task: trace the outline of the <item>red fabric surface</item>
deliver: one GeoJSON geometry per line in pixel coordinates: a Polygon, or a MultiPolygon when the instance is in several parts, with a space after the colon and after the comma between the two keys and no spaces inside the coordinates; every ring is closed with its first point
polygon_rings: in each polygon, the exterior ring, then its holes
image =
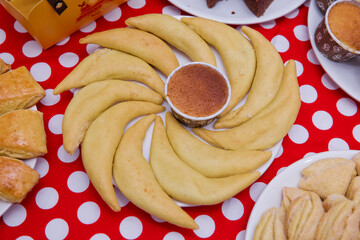
{"type": "MultiPolygon", "coordinates": [[[[247,222],[256,199],[250,195],[251,190],[258,196],[270,180],[275,177],[279,170],[302,158],[309,153],[316,153],[331,150],[338,150],[359,149],[360,128],[359,123],[359,104],[339,88],[329,89],[323,83],[324,78],[335,86],[319,64],[312,63],[309,59],[312,47],[309,40],[299,40],[296,36],[296,27],[300,26],[306,29],[308,8],[308,2],[288,16],[275,20],[272,27],[265,27],[259,24],[250,26],[262,33],[270,41],[280,35],[286,38],[289,43],[289,48],[280,54],[284,62],[294,58],[302,66],[303,71],[298,77],[303,100],[298,117],[292,130],[293,138],[286,136],[283,141],[281,151],[268,170],[250,187],[235,196],[234,199],[238,199],[243,207],[243,213],[238,215],[240,219],[230,220],[223,213],[225,204],[184,208],[194,218],[205,215],[213,220],[214,227],[200,227],[210,232],[206,239],[244,239],[247,222]],[[326,130],[319,129],[314,123],[314,114],[320,111],[326,111],[332,118],[332,126],[326,130]],[[309,96],[306,92],[307,86],[316,91],[315,101],[304,101],[305,95],[309,96]],[[304,141],[296,141],[303,132],[308,133],[304,141]],[[350,114],[341,113],[343,101],[350,114]]],[[[65,239],[90,239],[95,235],[93,239],[132,239],[129,235],[123,236],[120,230],[121,223],[133,216],[141,222],[142,230],[134,230],[136,239],[204,239],[193,231],[180,228],[164,222],[157,222],[152,217],[129,202],[117,213],[113,212],[102,200],[90,183],[86,190],[77,193],[70,190],[68,186],[69,176],[75,172],[85,172],[81,160],[81,155],[71,162],[64,162],[59,159],[60,149],[62,145],[62,134],[52,130],[52,119],[62,117],[67,106],[73,95],[70,91],[63,92],[59,101],[48,100],[52,105],[40,103],[36,107],[44,113],[44,120],[48,143],[48,154],[42,157],[41,166],[43,172],[44,164],[48,163],[48,171],[44,173],[38,184],[22,203],[13,205],[5,215],[0,218],[0,239],[46,239],[50,227],[48,223],[55,219],[61,219],[68,224],[55,226],[65,226],[65,239]],[[87,224],[80,221],[78,215],[78,209],[85,202],[96,203],[100,211],[100,215],[94,223],[87,224]],[[48,209],[43,209],[38,206],[36,199],[38,195],[45,188],[55,189],[58,195],[58,199],[55,205],[48,209]],[[18,214],[26,219],[16,220],[18,214]],[[15,222],[13,227],[9,222],[15,222]],[[106,235],[96,235],[101,233],[106,235]]],[[[78,40],[89,33],[80,31],[72,35],[65,44],[55,46],[34,57],[28,57],[23,53],[25,44],[33,39],[27,32],[18,32],[14,27],[16,20],[0,6],[0,30],[5,31],[6,37],[0,45],[0,58],[9,59],[9,54],[13,55],[12,69],[24,65],[35,72],[34,66],[39,63],[47,63],[51,69],[51,75],[44,80],[39,82],[44,89],[51,91],[74,67],[65,67],[58,61],[64,53],[74,53],[78,56],[80,61],[87,56],[86,45],[79,45],[78,40]]],[[[109,21],[102,17],[96,21],[96,27],[93,32],[119,27],[124,27],[124,20],[131,16],[135,16],[147,13],[161,13],[166,9],[186,15],[188,14],[177,9],[165,0],[148,0],[143,7],[137,9],[125,4],[121,5],[116,11],[121,10],[121,17],[115,21],[109,21]]],[[[60,232],[57,238],[52,235],[52,239],[63,239],[60,232]]],[[[126,231],[131,235],[131,228],[126,231]]]]}

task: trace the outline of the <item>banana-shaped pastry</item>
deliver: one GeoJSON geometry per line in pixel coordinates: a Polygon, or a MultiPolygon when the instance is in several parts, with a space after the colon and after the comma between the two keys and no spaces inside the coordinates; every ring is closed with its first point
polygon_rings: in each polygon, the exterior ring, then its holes
{"type": "Polygon", "coordinates": [[[213,45],[220,55],[224,64],[231,87],[231,98],[228,106],[224,111],[221,116],[224,115],[236,106],[249,90],[254,76],[256,65],[256,59],[254,49],[250,42],[237,30],[223,23],[222,23],[208,19],[196,17],[192,18],[182,17],[181,21],[187,24],[195,30],[205,41],[211,45],[213,45]]]}
{"type": "Polygon", "coordinates": [[[128,18],[125,22],[126,25],[140,29],[151,33],[155,35],[164,40],[189,56],[192,61],[199,62],[205,62],[210,64],[216,66],[216,62],[215,57],[212,51],[205,41],[193,30],[185,24],[173,17],[169,15],[163,14],[147,14],[144,15],[128,18]]]}
{"type": "Polygon", "coordinates": [[[172,148],[168,139],[164,125],[160,117],[156,117],[155,123],[150,151],[150,164],[157,180],[162,187],[170,196],[179,201],[190,204],[201,205],[207,205],[216,204],[228,199],[240,192],[251,184],[260,176],[260,172],[256,171],[242,174],[238,174],[221,178],[210,178],[203,175],[192,168],[182,161],[176,154],[172,148]]]}
{"type": "Polygon", "coordinates": [[[79,40],[80,44],[96,44],[101,46],[118,50],[125,52],[138,57],[155,67],[167,76],[179,65],[178,61],[174,53],[166,43],[159,38],[152,34],[141,30],[128,28],[117,28],[91,34],[79,40]]]}
{"type": "Polygon", "coordinates": [[[82,159],[84,167],[88,175],[90,180],[97,191],[106,203],[115,211],[119,211],[120,207],[118,203],[112,183],[112,172],[113,160],[116,149],[119,143],[126,125],[129,121],[139,116],[153,113],[157,113],[166,110],[163,106],[148,102],[134,101],[128,101],[124,102],[121,102],[106,110],[93,121],[86,132],[81,147],[82,159]]]}
{"type": "Polygon", "coordinates": [[[56,87],[53,92],[55,94],[59,94],[72,88],[82,87],[92,82],[110,79],[135,80],[143,83],[159,93],[164,97],[164,83],[160,77],[152,67],[144,61],[139,58],[130,55],[116,50],[107,49],[101,49],[91,54],[82,60],[56,87]]]}
{"type": "Polygon", "coordinates": [[[156,114],[152,114],[145,117],[137,122],[125,132],[116,151],[114,159],[113,173],[114,179],[121,192],[134,204],[145,211],[154,216],[181,227],[193,229],[198,229],[198,226],[192,218],[184,211],[168,196],[157,182],[149,164],[143,156],[142,149],[142,145],[146,132],[150,125],[154,120],[156,114]]]}
{"type": "Polygon", "coordinates": [[[136,83],[118,80],[106,80],[92,83],[79,90],[77,94],[72,99],[66,109],[62,123],[63,141],[64,148],[68,153],[72,155],[81,142],[88,127],[95,118],[108,108],[117,102],[130,100],[137,101],[146,101],[161,104],[163,100],[161,95],[147,88],[136,83]]]}
{"type": "Polygon", "coordinates": [[[248,121],[241,125],[227,130],[219,131],[214,131],[196,128],[193,130],[197,135],[214,145],[226,149],[237,149],[258,150],[267,149],[275,144],[283,138],[288,132],[295,121],[301,104],[299,89],[296,72],[296,66],[294,60],[289,60],[289,61],[285,68],[281,85],[277,94],[271,103],[269,104],[254,117],[248,121]]]}
{"type": "Polygon", "coordinates": [[[283,71],[283,62],[275,47],[259,32],[247,26],[243,26],[242,30],[250,39],[255,49],[256,61],[256,69],[255,76],[246,101],[244,105],[237,109],[232,111],[218,119],[214,124],[214,128],[228,128],[237,126],[253,117],[274,98],[279,88],[281,82],[283,71]]]}
{"type": "Polygon", "coordinates": [[[223,177],[252,171],[256,169],[266,162],[272,155],[270,151],[267,152],[263,151],[239,151],[225,150],[208,145],[194,136],[181,125],[170,112],[166,112],[166,119],[167,135],[174,150],[179,157],[190,166],[204,175],[208,177],[223,177]]]}

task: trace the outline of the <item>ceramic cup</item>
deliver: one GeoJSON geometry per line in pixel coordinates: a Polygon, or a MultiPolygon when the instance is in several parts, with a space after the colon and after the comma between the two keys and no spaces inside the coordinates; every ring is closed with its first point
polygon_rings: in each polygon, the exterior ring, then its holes
{"type": "MultiPolygon", "coordinates": [[[[200,62],[193,62],[186,64],[182,65],[175,69],[168,77],[166,81],[165,88],[165,93],[166,99],[169,104],[174,115],[180,122],[189,127],[202,127],[209,124],[219,115],[223,112],[228,105],[230,100],[231,93],[231,89],[230,84],[225,74],[221,73],[217,68],[209,64],[200,62]],[[184,71],[179,71],[185,68],[196,68],[196,66],[204,66],[207,71],[214,71],[215,75],[220,76],[225,82],[227,91],[227,95],[222,97],[226,98],[226,102],[221,106],[219,106],[218,110],[214,113],[210,115],[202,116],[193,116],[183,112],[179,109],[180,107],[175,105],[177,104],[171,100],[171,96],[167,95],[169,94],[168,88],[171,81],[175,81],[178,75],[184,71]]],[[[201,96],[201,94],[207,94],[203,93],[199,90],[197,95],[201,96]]],[[[191,74],[186,74],[186,76],[192,78],[191,74]]],[[[187,100],[187,96],[184,96],[183,101],[187,100]]],[[[190,82],[196,81],[196,78],[190,80],[190,82]]]]}

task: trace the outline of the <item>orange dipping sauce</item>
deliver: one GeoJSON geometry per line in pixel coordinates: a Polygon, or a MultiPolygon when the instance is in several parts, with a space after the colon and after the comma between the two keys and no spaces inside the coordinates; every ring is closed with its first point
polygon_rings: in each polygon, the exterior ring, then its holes
{"type": "Polygon", "coordinates": [[[354,4],[346,2],[340,2],[331,8],[328,15],[328,23],[331,30],[337,39],[346,45],[355,50],[360,51],[360,7],[354,4]]]}
{"type": "Polygon", "coordinates": [[[167,95],[174,107],[186,115],[194,117],[205,117],[213,115],[221,109],[226,103],[229,95],[227,83],[223,76],[218,72],[210,67],[200,64],[191,64],[182,67],[171,76],[167,85],[167,95]]]}

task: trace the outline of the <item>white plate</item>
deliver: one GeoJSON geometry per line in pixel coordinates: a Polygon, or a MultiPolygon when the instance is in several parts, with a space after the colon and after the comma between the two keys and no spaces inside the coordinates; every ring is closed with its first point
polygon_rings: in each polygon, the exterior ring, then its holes
{"type": "Polygon", "coordinates": [[[360,102],[360,56],[345,62],[334,62],[323,56],[316,46],[314,38],[315,31],[319,23],[320,23],[324,16],[318,8],[315,0],[312,0],[309,7],[308,18],[308,28],[310,39],[311,44],[313,48],[315,54],[319,62],[325,71],[336,84],[343,90],[348,94],[355,99],[360,102]]]}
{"type": "Polygon", "coordinates": [[[205,0],[168,0],[173,4],[179,8],[193,15],[210,19],[230,24],[252,24],[266,22],[283,16],[297,8],[307,0],[274,0],[269,7],[265,12],[264,15],[258,18],[250,11],[246,5],[243,0],[224,0],[220,1],[212,8],[208,8],[205,0]]]}
{"type": "MultiPolygon", "coordinates": [[[[11,207],[12,203],[5,202],[0,200],[0,217],[11,207]]],[[[23,162],[29,166],[33,169],[34,169],[37,161],[37,158],[31,158],[33,159],[24,160],[23,162]]],[[[36,110],[37,110],[36,106],[32,107],[29,109],[36,110]]]]}
{"type": "Polygon", "coordinates": [[[319,153],[312,156],[306,157],[294,163],[289,166],[275,177],[267,186],[262,193],[256,203],[252,211],[247,225],[246,232],[245,240],[252,240],[255,229],[260,219],[262,214],[268,209],[272,207],[280,207],[282,199],[282,190],[284,186],[293,187],[297,187],[299,181],[301,177],[301,171],[313,163],[319,160],[327,158],[335,158],[340,157],[350,159],[360,151],[357,150],[351,150],[347,151],[332,151],[319,153]]]}

